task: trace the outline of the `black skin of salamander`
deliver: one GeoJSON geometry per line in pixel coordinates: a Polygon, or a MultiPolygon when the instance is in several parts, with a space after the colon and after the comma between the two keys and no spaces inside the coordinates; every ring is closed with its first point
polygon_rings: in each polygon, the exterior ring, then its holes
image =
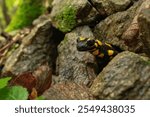
{"type": "Polygon", "coordinates": [[[118,51],[110,44],[108,44],[112,46],[108,46],[106,43],[102,43],[101,41],[102,45],[97,44],[99,45],[96,47],[93,45],[96,43],[96,39],[91,39],[87,38],[80,40],[80,38],[78,38],[77,41],[77,50],[82,52],[83,51],[87,51],[91,53],[92,54],[91,50],[93,49],[100,50],[98,51],[104,54],[104,57],[101,58],[101,57],[95,55],[94,54],[95,58],[97,64],[95,68],[96,68],[96,72],[97,74],[102,71],[102,70],[108,63],[112,58],[118,54],[118,51]],[[109,56],[107,52],[109,50],[113,50],[114,52],[115,53],[111,56],[109,56]],[[89,43],[87,42],[92,41],[89,43]]]}

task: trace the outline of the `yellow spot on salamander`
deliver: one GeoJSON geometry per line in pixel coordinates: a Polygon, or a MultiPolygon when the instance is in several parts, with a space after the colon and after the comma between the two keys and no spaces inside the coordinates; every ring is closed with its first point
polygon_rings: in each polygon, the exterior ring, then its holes
{"type": "Polygon", "coordinates": [[[115,53],[114,52],[113,50],[109,50],[107,51],[109,56],[111,56],[115,53]]]}
{"type": "Polygon", "coordinates": [[[101,52],[98,56],[101,58],[105,57],[104,56],[103,52],[102,54],[101,52]]]}
{"type": "Polygon", "coordinates": [[[112,48],[112,46],[110,44],[106,43],[104,44],[112,48]]]}
{"type": "Polygon", "coordinates": [[[101,46],[102,46],[102,42],[98,40],[96,40],[97,43],[101,46]]]}
{"type": "Polygon", "coordinates": [[[96,56],[97,55],[99,54],[99,50],[96,50],[91,53],[96,56]]]}
{"type": "Polygon", "coordinates": [[[83,37],[78,38],[81,40],[79,41],[82,41],[86,39],[83,37]]]}
{"type": "Polygon", "coordinates": [[[98,47],[98,44],[96,42],[95,45],[94,43],[95,47],[98,47]]]}

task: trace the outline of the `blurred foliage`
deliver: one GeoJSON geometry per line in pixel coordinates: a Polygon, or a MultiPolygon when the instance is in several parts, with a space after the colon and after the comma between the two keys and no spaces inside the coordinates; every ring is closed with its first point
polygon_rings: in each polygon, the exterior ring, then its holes
{"type": "Polygon", "coordinates": [[[8,83],[8,81],[12,78],[8,77],[6,78],[0,79],[0,89],[6,87],[8,83]]]}
{"type": "Polygon", "coordinates": [[[15,8],[13,7],[17,7],[20,2],[20,0],[6,0],[6,4],[9,10],[11,11],[11,10],[15,8]]]}
{"type": "Polygon", "coordinates": [[[46,99],[42,96],[40,96],[35,99],[37,100],[44,100],[46,99]]]}
{"type": "MultiPolygon", "coordinates": [[[[41,0],[19,0],[19,3],[15,3],[18,4],[18,8],[15,15],[13,17],[10,23],[6,29],[7,32],[23,28],[23,27],[31,25],[33,20],[43,13],[44,9],[45,10],[43,5],[43,1],[41,0]]],[[[11,7],[11,2],[10,5],[11,7]]]]}
{"type": "Polygon", "coordinates": [[[27,89],[22,87],[23,86],[15,86],[11,87],[5,87],[1,89],[0,90],[0,99],[5,100],[27,100],[28,98],[28,93],[27,89]]]}
{"type": "Polygon", "coordinates": [[[14,86],[10,87],[8,86],[9,80],[12,78],[8,77],[6,78],[4,78],[0,79],[0,100],[24,100],[28,99],[28,94],[29,96],[27,89],[22,87],[23,86],[14,86]]]}
{"type": "MultiPolygon", "coordinates": [[[[21,0],[5,0],[7,9],[8,10],[8,14],[10,17],[11,18],[14,14],[15,13],[20,1],[21,0]]],[[[0,25],[0,33],[1,31],[1,30],[5,28],[6,26],[5,18],[4,18],[2,10],[2,3],[1,5],[2,0],[0,0],[0,5],[1,3],[0,8],[0,22],[1,20],[0,25]]]]}
{"type": "MultiPolygon", "coordinates": [[[[5,78],[0,78],[0,100],[27,100],[29,95],[28,91],[26,90],[28,89],[21,86],[10,86],[8,85],[10,80],[11,80],[11,77],[7,77],[5,78]]],[[[46,99],[42,96],[38,96],[40,97],[36,97],[35,100],[42,100],[46,99]]]]}

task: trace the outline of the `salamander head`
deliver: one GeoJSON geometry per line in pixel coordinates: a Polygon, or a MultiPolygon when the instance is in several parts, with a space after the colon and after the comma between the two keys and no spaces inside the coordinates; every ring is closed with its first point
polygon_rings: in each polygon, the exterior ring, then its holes
{"type": "Polygon", "coordinates": [[[77,50],[80,51],[89,51],[95,48],[96,47],[95,44],[95,39],[87,38],[85,38],[81,37],[77,39],[77,50]]]}

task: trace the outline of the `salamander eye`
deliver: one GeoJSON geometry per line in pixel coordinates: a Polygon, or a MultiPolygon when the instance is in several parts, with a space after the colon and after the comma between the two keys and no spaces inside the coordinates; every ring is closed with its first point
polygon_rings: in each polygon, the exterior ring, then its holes
{"type": "Polygon", "coordinates": [[[95,42],[96,41],[92,39],[88,39],[87,42],[88,47],[89,46],[93,46],[95,42]]]}

